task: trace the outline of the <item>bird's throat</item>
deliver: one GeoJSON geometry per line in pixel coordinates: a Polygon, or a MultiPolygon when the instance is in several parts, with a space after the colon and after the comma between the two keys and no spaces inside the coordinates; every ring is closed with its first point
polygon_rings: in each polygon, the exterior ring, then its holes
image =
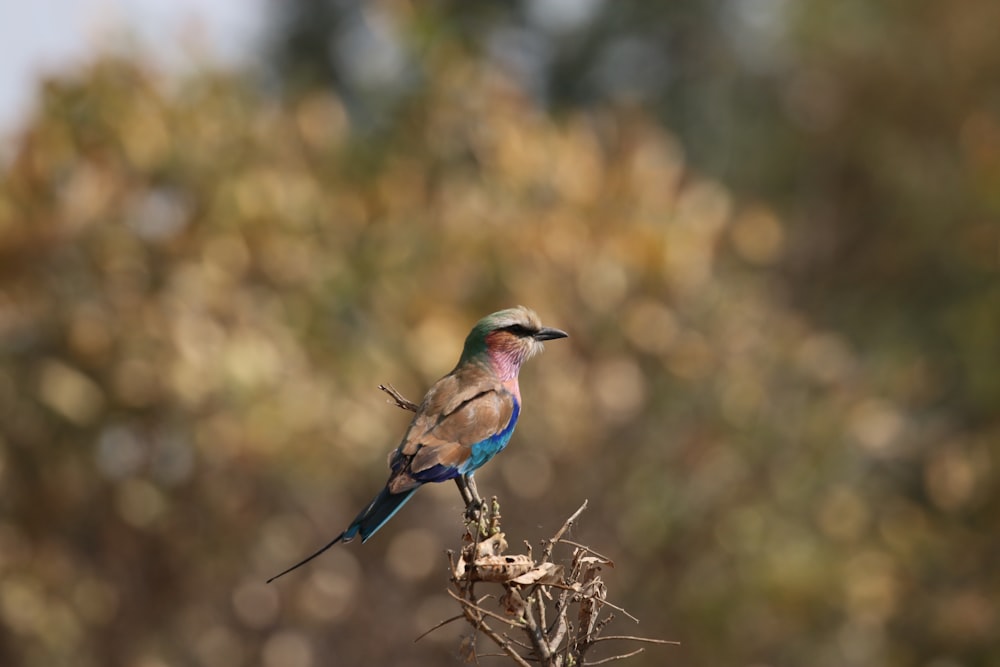
{"type": "Polygon", "coordinates": [[[518,350],[512,349],[495,348],[488,351],[491,367],[501,381],[505,383],[512,381],[515,386],[517,385],[517,377],[521,366],[525,359],[523,354],[519,354],[518,350]]]}

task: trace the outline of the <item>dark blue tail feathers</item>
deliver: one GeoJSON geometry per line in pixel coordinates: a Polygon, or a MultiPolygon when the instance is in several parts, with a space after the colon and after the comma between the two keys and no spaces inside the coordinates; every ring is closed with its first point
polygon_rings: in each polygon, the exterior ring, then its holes
{"type": "Polygon", "coordinates": [[[397,513],[401,507],[410,499],[418,487],[412,489],[399,494],[391,494],[386,487],[355,520],[345,533],[345,538],[349,539],[360,533],[363,544],[397,513]]]}

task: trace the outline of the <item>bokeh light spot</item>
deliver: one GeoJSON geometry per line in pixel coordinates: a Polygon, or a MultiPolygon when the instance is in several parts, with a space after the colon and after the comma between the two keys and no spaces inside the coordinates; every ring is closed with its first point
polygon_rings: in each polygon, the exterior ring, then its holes
{"type": "Polygon", "coordinates": [[[972,459],[964,449],[956,445],[946,445],[933,453],[925,465],[925,474],[926,486],[935,505],[944,510],[958,510],[972,498],[975,488],[977,475],[972,459]]]}
{"type": "Polygon", "coordinates": [[[423,580],[435,570],[445,568],[445,562],[443,558],[443,546],[438,539],[430,532],[423,529],[408,529],[393,537],[386,555],[386,561],[389,568],[396,576],[405,581],[414,582],[423,580]]]}
{"type": "Polygon", "coordinates": [[[314,572],[299,593],[298,603],[303,610],[313,617],[327,623],[332,623],[345,619],[355,607],[364,576],[355,559],[351,556],[347,558],[330,558],[333,562],[328,564],[327,568],[314,572]]]}
{"type": "Polygon", "coordinates": [[[844,486],[839,486],[832,489],[827,495],[819,509],[819,525],[826,534],[837,540],[852,541],[859,539],[868,521],[868,510],[856,491],[844,486]]]}
{"type": "Polygon", "coordinates": [[[542,497],[549,488],[553,479],[553,466],[551,460],[545,453],[529,448],[521,447],[516,454],[512,453],[505,455],[501,460],[501,472],[508,487],[517,495],[526,499],[534,499],[542,497]]]}
{"type": "Polygon", "coordinates": [[[715,352],[702,335],[696,332],[688,331],[680,335],[672,347],[666,360],[666,365],[671,372],[681,378],[688,380],[698,380],[708,375],[715,361],[715,352]]]}
{"type": "Polygon", "coordinates": [[[887,401],[874,398],[865,400],[853,408],[848,416],[850,429],[858,443],[865,449],[873,454],[882,455],[890,454],[894,444],[902,432],[905,425],[905,421],[899,411],[887,401]]]}
{"type": "Polygon", "coordinates": [[[618,262],[606,257],[599,257],[582,265],[578,275],[577,288],[581,299],[592,311],[600,313],[607,312],[616,308],[622,301],[627,291],[628,285],[628,277],[623,266],[618,262]]]}
{"type": "Polygon", "coordinates": [[[845,575],[843,581],[846,589],[848,608],[851,614],[862,622],[880,623],[886,620],[894,610],[899,589],[892,559],[884,553],[871,550],[860,553],[845,563],[845,575]]]}
{"type": "Polygon", "coordinates": [[[237,634],[229,628],[221,625],[213,625],[203,629],[194,641],[193,647],[200,663],[206,667],[211,667],[217,665],[234,665],[239,664],[244,660],[245,651],[237,634]]]}
{"type": "Polygon", "coordinates": [[[854,369],[855,363],[847,344],[840,336],[829,333],[815,333],[806,337],[795,352],[796,359],[800,367],[808,374],[820,382],[827,384],[845,380],[854,369]]]}
{"type": "Polygon", "coordinates": [[[276,588],[258,581],[241,583],[234,591],[232,597],[232,604],[237,617],[245,626],[255,629],[265,629],[275,622],[279,608],[279,600],[276,588]]]}
{"type": "Polygon", "coordinates": [[[147,527],[160,517],[167,508],[167,501],[161,491],[154,485],[148,481],[140,479],[128,479],[119,484],[116,494],[116,503],[118,512],[122,519],[133,526],[139,528],[147,527]]]}
{"type": "Polygon", "coordinates": [[[146,458],[145,449],[134,431],[127,427],[119,425],[109,425],[102,430],[99,436],[95,453],[96,464],[101,473],[106,477],[112,479],[122,479],[136,473],[143,464],[146,458]]]}
{"type": "Polygon", "coordinates": [[[73,588],[72,598],[76,608],[85,621],[92,625],[99,626],[104,625],[112,621],[120,609],[120,596],[113,586],[103,581],[92,578],[80,580],[73,588]]]}
{"type": "Polygon", "coordinates": [[[71,422],[81,425],[89,424],[95,419],[103,408],[105,401],[104,395],[99,386],[81,372],[57,360],[47,359],[41,363],[39,375],[39,396],[44,404],[71,422]]]}
{"type": "Polygon", "coordinates": [[[37,582],[25,580],[16,580],[6,579],[0,590],[0,615],[7,626],[16,633],[26,634],[35,632],[44,621],[45,615],[45,604],[43,592],[37,582]]]}
{"type": "Polygon", "coordinates": [[[623,314],[623,331],[630,343],[639,350],[650,354],[661,355],[668,351],[678,332],[679,326],[673,313],[664,303],[651,299],[640,299],[630,303],[623,314]]]}
{"type": "Polygon", "coordinates": [[[618,421],[627,419],[641,409],[646,398],[647,390],[645,375],[632,357],[621,357],[597,363],[593,372],[593,389],[599,405],[610,419],[618,421]]]}
{"type": "Polygon", "coordinates": [[[762,207],[753,207],[737,217],[732,226],[731,233],[734,246],[741,257],[750,263],[763,266],[774,264],[781,256],[784,245],[784,232],[776,215],[769,209],[762,207]]]}
{"type": "Polygon", "coordinates": [[[314,662],[314,651],[310,642],[302,634],[292,631],[282,631],[271,636],[264,645],[262,653],[264,667],[311,667],[314,662]]]}

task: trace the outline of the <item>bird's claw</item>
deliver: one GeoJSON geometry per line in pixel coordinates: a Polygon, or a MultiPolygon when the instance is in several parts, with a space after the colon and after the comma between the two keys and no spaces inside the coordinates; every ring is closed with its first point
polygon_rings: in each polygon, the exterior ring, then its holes
{"type": "Polygon", "coordinates": [[[482,516],[485,503],[482,499],[474,499],[466,505],[465,516],[468,521],[478,522],[482,516]]]}

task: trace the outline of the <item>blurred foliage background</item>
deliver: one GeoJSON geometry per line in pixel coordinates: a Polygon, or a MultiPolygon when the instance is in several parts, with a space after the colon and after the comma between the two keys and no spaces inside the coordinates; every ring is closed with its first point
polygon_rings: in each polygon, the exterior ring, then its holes
{"type": "Polygon", "coordinates": [[[612,597],[643,621],[619,630],[681,641],[682,647],[648,650],[635,665],[998,665],[1000,494],[996,479],[1000,394],[1000,53],[994,45],[1000,7],[990,0],[935,3],[750,0],[693,3],[559,2],[481,4],[298,0],[277,6],[268,65],[260,71],[165,76],[135,57],[103,57],[79,75],[45,81],[34,117],[17,139],[0,184],[0,664],[25,666],[424,665],[457,663],[459,626],[451,625],[413,645],[414,637],[456,611],[445,595],[445,548],[456,547],[462,505],[452,485],[426,489],[368,545],[347,545],[269,587],[262,581],[338,532],[385,481],[385,460],[408,421],[375,387],[389,381],[413,399],[453,366],[470,325],[487,312],[522,302],[571,334],[521,373],[526,408],[511,447],[479,476],[481,490],[501,496],[508,535],[533,541],[548,536],[585,497],[592,503],[574,534],[619,564],[607,575],[612,597]]]}

